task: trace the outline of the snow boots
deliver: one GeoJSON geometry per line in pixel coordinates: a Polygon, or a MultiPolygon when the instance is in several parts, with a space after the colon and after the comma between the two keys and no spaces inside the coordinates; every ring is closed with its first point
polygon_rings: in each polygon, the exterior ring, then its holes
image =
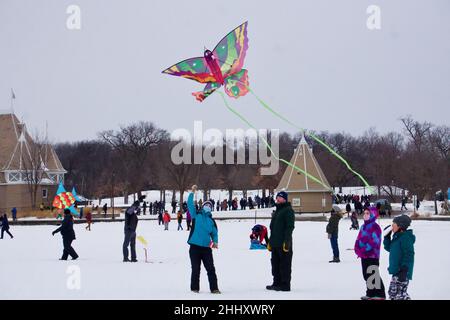
{"type": "Polygon", "coordinates": [[[340,263],[340,261],[339,257],[332,257],[334,258],[330,261],[328,262],[331,263],[340,263]]]}

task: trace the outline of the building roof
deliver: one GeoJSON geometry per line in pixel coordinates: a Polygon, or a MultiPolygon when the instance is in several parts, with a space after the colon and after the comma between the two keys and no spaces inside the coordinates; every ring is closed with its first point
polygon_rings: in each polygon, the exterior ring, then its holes
{"type": "MultiPolygon", "coordinates": [[[[15,170],[24,170],[31,167],[29,165],[33,158],[32,153],[35,146],[33,139],[28,133],[25,125],[21,123],[13,113],[4,113],[0,115],[0,171],[15,170]]],[[[57,172],[66,173],[59,159],[51,145],[47,144],[45,146],[43,159],[41,159],[41,165],[44,170],[52,172],[57,172]]]]}
{"type": "Polygon", "coordinates": [[[284,190],[289,193],[290,192],[331,192],[331,187],[317,161],[313,154],[312,150],[307,143],[303,135],[298,147],[295,150],[290,162],[304,171],[313,176],[323,183],[327,188],[290,166],[287,167],[281,179],[277,188],[277,191],[284,190]]]}

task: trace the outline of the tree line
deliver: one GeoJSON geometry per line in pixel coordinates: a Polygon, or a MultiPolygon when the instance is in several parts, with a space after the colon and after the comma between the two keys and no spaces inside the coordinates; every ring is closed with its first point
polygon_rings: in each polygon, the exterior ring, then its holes
{"type": "MultiPolygon", "coordinates": [[[[125,196],[136,193],[140,195],[142,190],[162,190],[185,191],[194,183],[206,191],[213,189],[236,190],[275,189],[286,167],[282,162],[277,174],[268,176],[260,176],[261,165],[255,164],[184,164],[174,165],[171,160],[171,150],[180,141],[171,141],[169,132],[150,122],[141,121],[118,129],[100,132],[97,138],[92,140],[57,144],[54,147],[66,172],[65,183],[69,185],[75,185],[81,194],[89,198],[108,198],[114,196],[125,196]]],[[[408,190],[422,199],[427,196],[431,198],[438,191],[446,191],[449,186],[450,166],[450,127],[445,125],[437,126],[427,122],[416,121],[410,115],[400,119],[401,131],[381,134],[372,128],[361,135],[356,137],[344,132],[332,133],[325,131],[313,133],[341,155],[372,185],[380,187],[386,186],[384,191],[394,200],[394,192],[388,187],[395,186],[408,190]]],[[[362,183],[337,159],[328,152],[325,148],[306,136],[306,140],[311,147],[318,162],[332,187],[358,186],[362,183]]],[[[301,138],[300,134],[279,133],[279,157],[289,160],[301,138]]],[[[224,152],[239,152],[224,145],[224,152]]],[[[248,149],[250,144],[246,143],[244,148],[248,149]]]]}

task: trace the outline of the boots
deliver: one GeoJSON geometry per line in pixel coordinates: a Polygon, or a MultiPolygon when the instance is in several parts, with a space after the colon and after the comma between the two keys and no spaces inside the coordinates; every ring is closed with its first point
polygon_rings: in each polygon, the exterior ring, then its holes
{"type": "Polygon", "coordinates": [[[329,263],[340,263],[340,261],[339,257],[333,257],[333,260],[329,261],[329,263]]]}

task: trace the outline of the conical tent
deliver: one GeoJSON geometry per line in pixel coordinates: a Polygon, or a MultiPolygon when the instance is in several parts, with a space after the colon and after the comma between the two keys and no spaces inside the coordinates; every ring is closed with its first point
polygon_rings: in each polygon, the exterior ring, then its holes
{"type": "Polygon", "coordinates": [[[289,196],[289,200],[293,208],[296,212],[307,213],[326,212],[331,210],[332,202],[332,191],[330,186],[311,149],[303,136],[290,161],[293,164],[321,182],[315,181],[301,172],[290,166],[287,167],[277,187],[277,191],[285,190],[289,196]]]}

